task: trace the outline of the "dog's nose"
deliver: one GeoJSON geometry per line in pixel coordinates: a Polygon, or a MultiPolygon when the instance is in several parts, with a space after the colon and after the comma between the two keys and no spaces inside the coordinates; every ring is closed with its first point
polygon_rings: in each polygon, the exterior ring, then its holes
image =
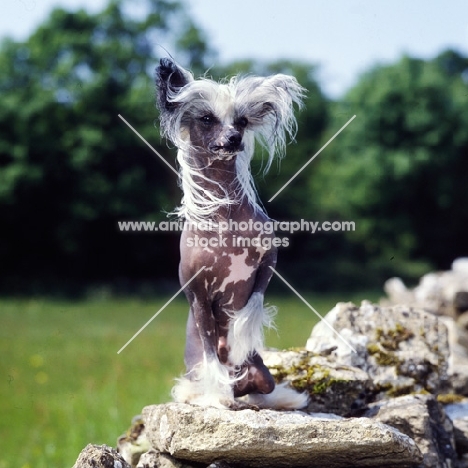
{"type": "Polygon", "coordinates": [[[238,132],[236,132],[228,136],[228,143],[233,146],[239,146],[242,140],[242,135],[238,132]]]}

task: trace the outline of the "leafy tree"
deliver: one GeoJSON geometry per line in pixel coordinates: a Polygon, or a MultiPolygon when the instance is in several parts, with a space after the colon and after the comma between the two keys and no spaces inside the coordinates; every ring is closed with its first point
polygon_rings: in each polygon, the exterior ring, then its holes
{"type": "Polygon", "coordinates": [[[466,189],[468,169],[468,100],[467,83],[468,59],[452,51],[448,51],[432,60],[426,61],[405,56],[397,64],[376,67],[361,77],[358,83],[334,109],[330,132],[335,131],[353,115],[358,116],[335,141],[326,156],[320,159],[315,177],[310,180],[311,196],[320,200],[320,210],[330,217],[356,220],[356,231],[349,236],[370,272],[380,272],[379,281],[392,273],[414,276],[430,267],[447,268],[455,257],[467,254],[466,240],[468,236],[468,193],[466,189]]]}
{"type": "MultiPolygon", "coordinates": [[[[126,279],[139,281],[149,278],[177,278],[178,235],[120,233],[117,220],[162,220],[179,203],[180,195],[175,176],[119,117],[119,113],[174,166],[175,150],[160,140],[154,98],[153,71],[159,57],[169,53],[199,76],[216,60],[204,34],[186,13],[183,4],[176,0],[148,0],[139,3],[139,11],[131,0],[112,0],[102,12],[93,15],[83,10],[72,13],[57,8],[23,45],[4,38],[0,45],[0,94],[0,220],[0,287],[5,291],[24,290],[24,283],[51,281],[60,287],[62,279],[84,282],[120,281],[126,291],[126,279]]],[[[209,69],[215,79],[243,72],[264,75],[278,73],[293,74],[308,91],[304,109],[298,113],[297,143],[287,146],[287,155],[277,172],[273,166],[265,179],[261,174],[261,156],[253,162],[260,194],[271,217],[281,220],[353,220],[357,231],[347,234],[329,233],[290,235],[290,247],[280,254],[282,267],[298,285],[324,289],[380,284],[391,274],[418,275],[431,266],[446,268],[454,257],[466,254],[465,240],[468,234],[468,193],[465,186],[468,167],[468,58],[450,49],[430,61],[404,57],[394,65],[377,66],[364,75],[340,103],[329,102],[322,94],[312,65],[285,60],[262,64],[247,60],[209,69]],[[271,202],[267,202],[354,113],[358,116],[336,140],[271,202]]]]}
{"type": "Polygon", "coordinates": [[[148,277],[170,265],[175,269],[176,262],[167,263],[170,256],[177,256],[177,240],[153,235],[122,234],[117,230],[117,220],[161,220],[176,204],[179,197],[175,176],[163,165],[117,115],[122,115],[168,159],[173,159],[155,126],[157,114],[154,104],[153,72],[158,57],[167,55],[161,44],[176,54],[183,46],[185,59],[202,66],[204,57],[211,53],[201,33],[185,13],[181,4],[173,0],[151,0],[139,3],[145,10],[141,17],[129,13],[130,1],[112,0],[102,12],[93,15],[83,10],[72,13],[57,8],[23,45],[4,39],[0,47],[0,91],[2,98],[0,109],[0,218],[4,227],[0,232],[0,277],[4,287],[21,289],[26,280],[52,278],[59,282],[63,278],[92,281],[117,278],[121,276],[148,277]],[[186,48],[186,43],[195,38],[195,47],[186,48]]]}

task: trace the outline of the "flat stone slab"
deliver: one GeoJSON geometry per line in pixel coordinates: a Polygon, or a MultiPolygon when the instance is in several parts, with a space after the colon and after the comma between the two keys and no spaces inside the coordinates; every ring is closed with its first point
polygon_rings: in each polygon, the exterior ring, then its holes
{"type": "Polygon", "coordinates": [[[412,439],[390,426],[364,418],[345,419],[335,415],[317,414],[308,414],[301,412],[279,412],[271,410],[250,410],[235,411],[177,403],[147,406],[142,410],[147,437],[153,447],[163,453],[168,453],[177,459],[209,464],[218,461],[259,468],[304,467],[384,467],[411,466],[422,461],[421,453],[412,439]]]}

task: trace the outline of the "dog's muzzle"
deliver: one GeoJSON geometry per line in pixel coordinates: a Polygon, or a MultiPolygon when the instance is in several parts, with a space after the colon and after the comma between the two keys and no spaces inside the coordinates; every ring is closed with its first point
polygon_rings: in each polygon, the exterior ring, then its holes
{"type": "Polygon", "coordinates": [[[234,155],[244,150],[244,145],[242,142],[242,135],[237,131],[233,131],[212,143],[210,146],[210,151],[219,155],[234,155]]]}

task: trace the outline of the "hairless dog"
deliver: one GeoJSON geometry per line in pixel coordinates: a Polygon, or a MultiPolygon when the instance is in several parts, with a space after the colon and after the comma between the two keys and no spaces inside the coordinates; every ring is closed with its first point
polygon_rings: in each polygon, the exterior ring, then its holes
{"type": "Polygon", "coordinates": [[[256,141],[260,143],[268,155],[266,171],[270,166],[274,157],[283,155],[287,134],[293,138],[296,130],[294,104],[301,106],[305,91],[293,77],[281,74],[263,78],[253,76],[237,77],[221,84],[205,78],[195,80],[192,74],[169,59],[161,59],[156,75],[162,135],[172,141],[178,149],[177,159],[180,167],[180,182],[183,192],[183,200],[176,212],[185,222],[180,244],[181,260],[179,270],[180,283],[184,285],[196,275],[184,289],[190,308],[187,326],[185,356],[186,372],[173,389],[175,401],[222,408],[241,409],[249,406],[291,409],[305,407],[308,398],[285,385],[277,385],[259,354],[263,348],[264,326],[273,326],[274,307],[264,307],[264,294],[276,265],[277,247],[274,234],[262,228],[270,220],[258,202],[250,168],[256,141]]]}

